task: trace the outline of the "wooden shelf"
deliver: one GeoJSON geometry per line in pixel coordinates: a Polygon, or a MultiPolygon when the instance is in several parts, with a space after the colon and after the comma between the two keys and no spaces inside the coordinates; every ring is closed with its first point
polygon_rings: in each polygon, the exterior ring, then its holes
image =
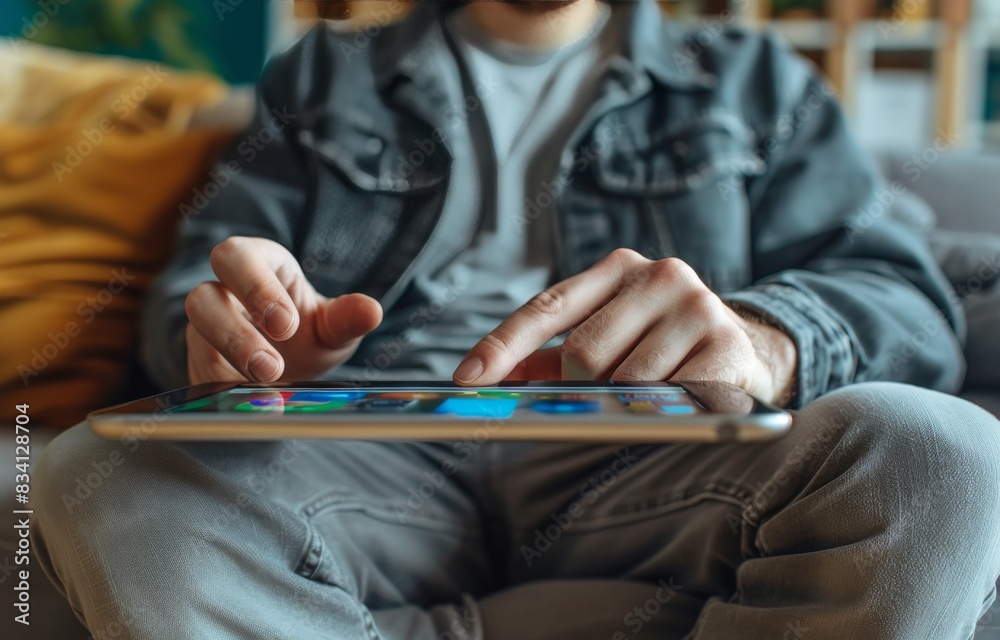
{"type": "Polygon", "coordinates": [[[828,48],[833,40],[835,28],[829,20],[818,19],[800,20],[776,20],[769,23],[789,44],[798,49],[807,49],[811,50],[828,48]]]}
{"type": "MultiPolygon", "coordinates": [[[[940,130],[953,132],[961,139],[971,123],[969,97],[975,93],[969,71],[976,54],[970,35],[974,2],[995,0],[939,0],[936,17],[909,21],[873,16],[871,0],[826,0],[828,18],[813,20],[775,20],[775,27],[793,46],[808,53],[815,60],[815,48],[825,48],[824,69],[839,92],[847,110],[852,113],[857,106],[857,89],[872,75],[878,60],[897,60],[890,67],[910,68],[911,61],[905,58],[910,51],[920,63],[914,67],[924,68],[933,76],[936,98],[934,131],[925,132],[925,139],[930,140],[940,130]]],[[[770,0],[756,0],[756,7],[762,16],[770,15],[770,0]]],[[[992,33],[988,39],[995,42],[1000,36],[992,33]]]]}
{"type": "Polygon", "coordinates": [[[939,48],[944,30],[944,26],[940,20],[928,20],[909,22],[900,25],[888,31],[884,24],[875,20],[867,20],[857,25],[858,44],[863,47],[878,50],[931,50],[939,48]]]}
{"type": "MultiPolygon", "coordinates": [[[[933,10],[906,13],[908,0],[896,0],[901,11],[887,15],[875,15],[874,0],[825,0],[822,17],[807,11],[802,19],[775,17],[773,0],[729,0],[729,8],[742,23],[773,29],[791,45],[820,66],[837,89],[848,112],[857,115],[858,92],[877,69],[911,70],[927,73],[932,80],[934,125],[929,130],[914,138],[914,145],[932,141],[941,130],[953,132],[963,144],[976,145],[969,139],[978,137],[984,126],[981,115],[975,115],[975,102],[979,101],[985,79],[979,69],[988,50],[1000,50],[1000,24],[977,24],[976,3],[992,3],[1000,0],[933,0],[933,10]]],[[[722,12],[728,10],[716,0],[702,0],[698,9],[722,12]]]]}

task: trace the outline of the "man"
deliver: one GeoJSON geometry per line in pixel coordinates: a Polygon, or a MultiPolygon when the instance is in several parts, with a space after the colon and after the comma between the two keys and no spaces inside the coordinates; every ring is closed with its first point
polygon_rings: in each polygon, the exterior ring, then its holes
{"type": "Polygon", "coordinates": [[[923,245],[876,206],[880,181],[849,135],[831,93],[807,66],[769,38],[725,30],[684,31],[662,19],[654,3],[558,2],[423,3],[399,24],[342,37],[321,26],[270,65],[260,84],[257,119],[232,148],[231,185],[182,225],[180,253],[149,299],[143,349],[149,371],[165,388],[213,380],[453,378],[460,384],[485,385],[515,379],[722,380],[798,411],[794,430],[780,441],[760,445],[611,447],[465,442],[451,444],[385,443],[166,444],[101,442],[80,426],[52,443],[35,474],[41,501],[36,542],[46,568],[97,638],[651,638],[967,639],[992,600],[1000,561],[1000,425],[983,411],[930,389],[954,393],[962,382],[962,317],[923,245]],[[82,505],[61,500],[89,466],[119,450],[121,464],[82,505]]]}

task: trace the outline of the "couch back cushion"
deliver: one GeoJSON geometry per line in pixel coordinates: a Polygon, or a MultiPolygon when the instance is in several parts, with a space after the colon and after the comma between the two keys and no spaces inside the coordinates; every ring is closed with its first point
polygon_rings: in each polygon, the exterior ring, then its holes
{"type": "Polygon", "coordinates": [[[211,76],[187,75],[160,66],[66,54],[24,44],[22,50],[0,54],[0,80],[5,90],[0,105],[0,336],[0,417],[9,413],[15,404],[28,403],[35,423],[63,428],[81,420],[88,411],[110,404],[126,384],[137,332],[137,316],[144,291],[170,255],[180,200],[184,199],[231,135],[233,130],[192,130],[187,126],[193,112],[222,98],[227,88],[211,76]]]}

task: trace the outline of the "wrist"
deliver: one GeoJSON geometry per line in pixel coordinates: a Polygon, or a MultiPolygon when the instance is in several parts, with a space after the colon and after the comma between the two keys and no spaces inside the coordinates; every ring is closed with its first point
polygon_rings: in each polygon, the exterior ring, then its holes
{"type": "Polygon", "coordinates": [[[772,397],[765,399],[780,407],[788,407],[794,399],[797,385],[798,351],[794,341],[777,322],[754,311],[738,307],[733,310],[746,322],[745,330],[753,345],[759,360],[769,371],[772,382],[772,397]]]}
{"type": "Polygon", "coordinates": [[[797,376],[798,354],[796,345],[790,336],[781,329],[773,326],[762,325],[766,336],[760,348],[755,344],[766,366],[770,369],[775,386],[775,395],[772,402],[779,407],[788,407],[795,398],[797,376]]]}

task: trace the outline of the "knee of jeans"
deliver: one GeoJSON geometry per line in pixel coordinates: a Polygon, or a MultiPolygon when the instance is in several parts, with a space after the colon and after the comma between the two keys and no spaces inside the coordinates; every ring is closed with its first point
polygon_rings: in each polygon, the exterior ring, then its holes
{"type": "MultiPolygon", "coordinates": [[[[167,456],[171,447],[163,445],[157,452],[145,451],[143,455],[127,442],[103,439],[94,434],[86,424],[80,424],[61,434],[46,446],[33,471],[33,501],[37,512],[36,527],[46,539],[54,540],[77,531],[84,532],[89,539],[100,539],[102,530],[122,525],[114,515],[119,510],[116,503],[140,496],[157,496],[156,487],[152,486],[147,474],[140,472],[152,456],[167,456]]],[[[156,526],[155,517],[149,517],[149,525],[156,526]]],[[[157,512],[151,509],[150,516],[157,512]]]]}
{"type": "Polygon", "coordinates": [[[67,520],[78,517],[95,505],[103,492],[118,480],[115,475],[125,460],[120,443],[104,440],[93,434],[84,423],[61,434],[46,446],[33,471],[34,495],[40,526],[52,529],[51,534],[65,529],[67,520]]]}
{"type": "Polygon", "coordinates": [[[875,455],[910,479],[921,478],[931,486],[948,486],[949,490],[931,494],[945,500],[969,501],[996,500],[1000,492],[1000,421],[983,409],[956,397],[903,384],[878,382],[853,385],[829,394],[806,409],[827,415],[826,424],[832,423],[842,442],[856,444],[855,450],[875,455]],[[966,493],[953,491],[957,486],[966,487],[966,493]]]}

